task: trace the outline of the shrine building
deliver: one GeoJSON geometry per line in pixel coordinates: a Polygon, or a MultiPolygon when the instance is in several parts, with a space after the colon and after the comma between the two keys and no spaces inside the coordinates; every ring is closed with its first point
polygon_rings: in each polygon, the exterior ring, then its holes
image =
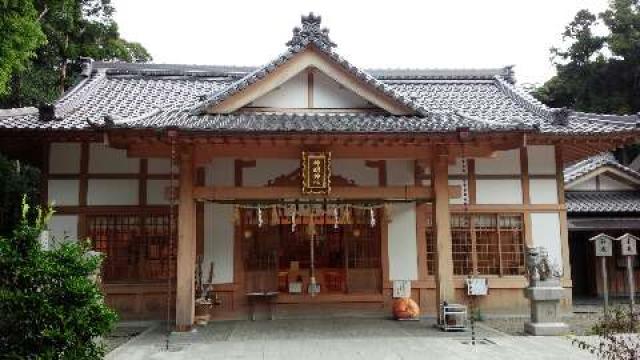
{"type": "Polygon", "coordinates": [[[584,113],[546,107],[516,85],[512,67],[467,70],[397,69],[360,69],[339,55],[318,15],[303,16],[280,56],[262,67],[138,64],[86,61],[80,82],[53,104],[40,107],[0,110],[0,151],[14,157],[28,158],[43,169],[42,193],[47,202],[55,202],[56,212],[49,226],[51,242],[89,237],[96,250],[106,254],[101,281],[108,303],[127,319],[165,319],[169,302],[178,330],[190,329],[196,314],[195,300],[205,287],[215,301],[210,313],[213,319],[248,319],[251,298],[268,294],[275,316],[301,316],[320,311],[390,314],[394,284],[419,304],[423,315],[435,315],[441,302],[466,303],[465,278],[472,276],[488,279],[489,294],[477,300],[483,314],[527,312],[525,255],[527,246],[543,246],[563,274],[561,282],[567,293],[563,305],[570,306],[572,285],[563,173],[564,166],[638,140],[638,117],[584,113]]]}

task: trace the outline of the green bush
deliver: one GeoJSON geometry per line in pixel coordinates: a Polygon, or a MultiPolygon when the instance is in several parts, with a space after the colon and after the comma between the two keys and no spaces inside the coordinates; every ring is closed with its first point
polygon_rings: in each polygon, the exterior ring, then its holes
{"type": "Polygon", "coordinates": [[[50,250],[43,249],[39,241],[39,236],[51,215],[51,210],[44,212],[37,208],[35,221],[28,220],[29,206],[23,201],[21,220],[10,237],[0,238],[0,350],[0,356],[9,359],[101,359],[104,353],[103,346],[96,340],[111,330],[117,318],[115,313],[107,307],[94,276],[100,267],[101,257],[90,255],[88,242],[67,241],[50,250]]]}

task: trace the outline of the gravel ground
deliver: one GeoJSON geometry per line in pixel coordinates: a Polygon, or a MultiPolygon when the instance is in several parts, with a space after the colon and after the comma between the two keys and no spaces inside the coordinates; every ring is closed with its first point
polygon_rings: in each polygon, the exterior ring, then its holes
{"type": "Polygon", "coordinates": [[[137,336],[148,328],[148,326],[117,326],[109,335],[105,337],[103,341],[106,347],[106,353],[108,353],[119,346],[125,343],[129,340],[137,336]]]}
{"type": "MultiPolygon", "coordinates": [[[[563,319],[569,326],[573,335],[591,335],[591,329],[602,316],[603,313],[601,305],[575,305],[572,313],[567,315],[563,319]]],[[[481,323],[497,330],[512,335],[524,335],[524,323],[530,318],[520,316],[518,317],[504,317],[484,319],[481,323]]]]}

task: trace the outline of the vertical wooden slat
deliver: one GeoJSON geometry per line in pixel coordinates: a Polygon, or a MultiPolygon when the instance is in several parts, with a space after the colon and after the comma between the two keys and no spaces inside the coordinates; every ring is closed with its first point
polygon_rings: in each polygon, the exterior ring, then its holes
{"type": "MultiPolygon", "coordinates": [[[[80,169],[79,180],[79,207],[82,209],[86,208],[87,204],[88,183],[89,161],[90,154],[89,149],[89,142],[84,141],[81,145],[80,169]]],[[[84,212],[78,215],[78,238],[84,238],[88,236],[87,225],[87,219],[84,212]]]]}
{"type": "Polygon", "coordinates": [[[196,245],[195,240],[195,204],[193,196],[194,169],[193,158],[193,152],[191,147],[186,147],[181,149],[180,158],[180,165],[178,234],[177,268],[176,299],[176,329],[179,331],[188,331],[193,324],[194,316],[194,278],[196,245]]]}
{"type": "Polygon", "coordinates": [[[530,178],[528,164],[528,152],[526,147],[521,147],[520,150],[521,178],[522,198],[524,210],[523,211],[523,221],[525,241],[526,246],[533,246],[532,233],[532,227],[531,216],[530,212],[528,208],[531,202],[530,199],[530,178]]]}
{"type": "Polygon", "coordinates": [[[445,149],[437,149],[433,158],[432,171],[432,182],[435,196],[434,200],[433,223],[435,227],[437,255],[436,293],[437,304],[438,308],[442,302],[446,301],[450,302],[454,300],[453,273],[453,264],[451,240],[451,231],[449,205],[448,182],[448,156],[445,149]]]}
{"type": "Polygon", "coordinates": [[[563,267],[563,280],[567,282],[571,282],[571,270],[569,250],[569,241],[568,224],[564,190],[563,159],[562,150],[560,146],[556,146],[555,152],[556,158],[556,180],[558,195],[558,201],[561,206],[562,204],[562,209],[559,214],[560,218],[561,243],[561,247],[563,267]]]}
{"type": "MultiPolygon", "coordinates": [[[[196,203],[196,253],[200,255],[204,254],[204,202],[200,201],[196,203]]],[[[205,186],[205,168],[199,166],[196,171],[196,184],[199,186],[205,186]]],[[[208,271],[208,264],[203,264],[204,268],[203,271],[208,271]]]]}

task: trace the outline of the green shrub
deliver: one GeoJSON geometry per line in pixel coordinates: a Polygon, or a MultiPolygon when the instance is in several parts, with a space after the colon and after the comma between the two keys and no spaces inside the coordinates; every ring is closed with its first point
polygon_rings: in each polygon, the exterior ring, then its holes
{"type": "Polygon", "coordinates": [[[50,250],[44,250],[38,239],[52,213],[50,209],[44,213],[38,209],[35,221],[28,220],[29,208],[23,200],[21,221],[10,237],[0,238],[0,342],[1,356],[11,359],[100,359],[103,355],[103,346],[95,339],[108,333],[116,322],[116,314],[107,307],[94,276],[100,267],[101,257],[90,255],[88,242],[67,241],[50,250]]]}

